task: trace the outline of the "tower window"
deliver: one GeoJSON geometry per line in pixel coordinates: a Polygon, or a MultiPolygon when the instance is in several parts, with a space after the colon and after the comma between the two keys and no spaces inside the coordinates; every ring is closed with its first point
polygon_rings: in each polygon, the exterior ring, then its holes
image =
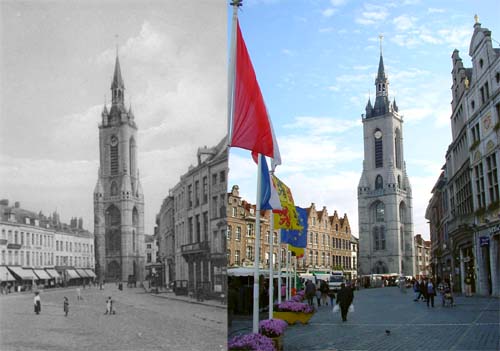
{"type": "Polygon", "coordinates": [[[401,139],[400,130],[398,129],[396,129],[395,134],[395,163],[397,168],[400,169],[401,169],[402,160],[401,153],[401,139]]]}
{"type": "Polygon", "coordinates": [[[383,189],[383,179],[381,175],[377,175],[375,183],[375,189],[383,189]]]}
{"type": "Polygon", "coordinates": [[[380,139],[375,139],[375,167],[378,168],[382,168],[383,166],[383,147],[382,138],[378,138],[380,139]]]}
{"type": "Polygon", "coordinates": [[[380,201],[376,204],[375,209],[375,221],[378,222],[384,222],[385,220],[385,205],[381,202],[380,201]]]}
{"type": "Polygon", "coordinates": [[[118,156],[119,158],[118,147],[118,139],[114,136],[111,137],[110,154],[110,170],[112,175],[114,175],[118,174],[119,163],[118,156]]]}

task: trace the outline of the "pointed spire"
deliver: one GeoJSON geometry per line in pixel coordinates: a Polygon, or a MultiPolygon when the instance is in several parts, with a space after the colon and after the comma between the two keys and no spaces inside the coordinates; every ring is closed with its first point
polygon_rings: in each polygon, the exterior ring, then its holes
{"type": "Polygon", "coordinates": [[[378,70],[377,80],[382,80],[386,79],[385,70],[384,66],[382,52],[380,55],[378,70]]]}
{"type": "Polygon", "coordinates": [[[397,106],[395,98],[393,100],[393,107],[394,111],[398,112],[398,106],[397,106]]]}
{"type": "Polygon", "coordinates": [[[112,83],[111,88],[112,89],[121,88],[119,89],[124,89],[124,85],[123,80],[121,74],[121,72],[119,60],[118,53],[117,53],[116,57],[114,74],[112,83]]]}

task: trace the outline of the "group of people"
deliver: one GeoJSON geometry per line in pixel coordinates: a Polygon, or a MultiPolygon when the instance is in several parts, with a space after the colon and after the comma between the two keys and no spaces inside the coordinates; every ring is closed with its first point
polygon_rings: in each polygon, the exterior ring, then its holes
{"type": "Polygon", "coordinates": [[[448,280],[444,280],[439,282],[436,287],[434,279],[425,278],[421,278],[418,280],[414,279],[413,284],[413,288],[415,295],[414,301],[417,302],[420,300],[422,300],[427,303],[427,308],[431,307],[434,308],[434,297],[439,293],[441,297],[442,306],[445,306],[448,301],[452,307],[454,302],[450,284],[448,280]]]}
{"type": "Polygon", "coordinates": [[[341,311],[342,321],[347,321],[347,315],[354,297],[353,289],[344,283],[341,284],[341,288],[336,294],[334,290],[330,289],[328,283],[324,280],[319,280],[317,287],[310,279],[305,284],[305,295],[310,306],[314,306],[314,298],[316,298],[318,308],[323,304],[323,306],[328,306],[328,298],[330,301],[330,305],[333,306],[335,312],[334,299],[335,301],[335,305],[339,305],[340,311],[341,311]]]}
{"type": "MultiPolygon", "coordinates": [[[[40,294],[37,290],[35,293],[34,300],[34,310],[35,314],[39,315],[41,312],[41,299],[40,294]]],[[[107,315],[116,314],[116,312],[113,306],[113,302],[114,302],[111,297],[110,295],[106,301],[106,310],[104,314],[107,315]]],[[[63,302],[63,310],[65,317],[67,317],[69,312],[69,299],[65,296],[64,295],[63,302]]],[[[77,288],[77,301],[83,300],[83,297],[81,296],[81,292],[79,288],[77,288]]]]}

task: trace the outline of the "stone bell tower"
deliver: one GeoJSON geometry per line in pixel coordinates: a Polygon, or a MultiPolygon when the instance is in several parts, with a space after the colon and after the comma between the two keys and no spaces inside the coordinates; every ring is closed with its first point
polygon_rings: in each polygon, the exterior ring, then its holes
{"type": "Polygon", "coordinates": [[[101,115],[102,119],[99,125],[99,140],[100,164],[97,183],[94,192],[94,224],[96,271],[100,280],[105,279],[109,281],[126,281],[129,276],[134,276],[135,280],[142,281],[144,277],[145,249],[144,236],[144,198],[137,165],[137,127],[131,107],[126,111],[124,100],[124,84],[121,74],[119,59],[117,54],[113,79],[111,84],[112,102],[109,112],[105,104],[101,115]]]}

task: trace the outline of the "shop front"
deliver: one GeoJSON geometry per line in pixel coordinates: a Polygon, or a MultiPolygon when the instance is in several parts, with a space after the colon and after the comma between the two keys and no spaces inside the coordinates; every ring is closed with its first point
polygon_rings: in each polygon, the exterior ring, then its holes
{"type": "Polygon", "coordinates": [[[478,294],[488,296],[500,296],[500,268],[499,252],[500,224],[496,224],[475,232],[475,248],[477,267],[477,278],[476,287],[478,294]]]}

